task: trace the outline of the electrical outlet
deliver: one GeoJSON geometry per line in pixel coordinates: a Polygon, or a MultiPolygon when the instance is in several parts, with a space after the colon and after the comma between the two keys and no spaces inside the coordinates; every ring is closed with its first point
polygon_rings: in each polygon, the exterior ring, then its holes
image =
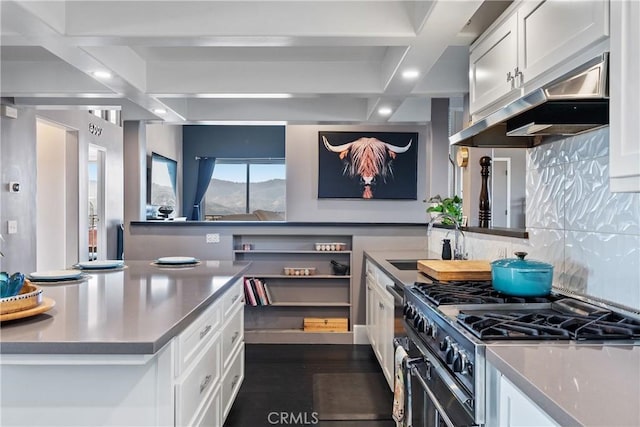
{"type": "Polygon", "coordinates": [[[220,241],[220,234],[218,233],[209,233],[207,234],[206,235],[206,243],[219,243],[220,241]]]}
{"type": "Polygon", "coordinates": [[[10,234],[16,234],[18,231],[17,226],[18,228],[17,221],[15,220],[11,220],[7,221],[7,233],[10,234]]]}

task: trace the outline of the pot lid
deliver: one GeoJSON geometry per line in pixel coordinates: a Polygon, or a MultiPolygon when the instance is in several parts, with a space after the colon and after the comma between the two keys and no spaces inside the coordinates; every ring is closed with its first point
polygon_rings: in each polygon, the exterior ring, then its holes
{"type": "Polygon", "coordinates": [[[509,268],[528,269],[534,269],[547,270],[553,268],[552,265],[541,261],[531,260],[526,260],[524,259],[527,254],[526,252],[515,252],[516,258],[501,259],[491,262],[492,266],[509,268]]]}

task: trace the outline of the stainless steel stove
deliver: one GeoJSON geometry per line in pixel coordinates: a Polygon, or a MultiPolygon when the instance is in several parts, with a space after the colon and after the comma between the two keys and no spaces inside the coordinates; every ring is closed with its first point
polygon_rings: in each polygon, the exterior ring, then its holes
{"type": "Polygon", "coordinates": [[[406,365],[406,377],[414,379],[408,413],[413,426],[438,426],[483,425],[485,421],[485,351],[487,343],[492,342],[557,340],[587,341],[640,340],[640,320],[580,300],[557,294],[541,298],[523,298],[506,296],[493,290],[490,282],[436,282],[432,283],[417,283],[405,289],[403,311],[407,339],[405,343],[410,356],[406,365]]]}

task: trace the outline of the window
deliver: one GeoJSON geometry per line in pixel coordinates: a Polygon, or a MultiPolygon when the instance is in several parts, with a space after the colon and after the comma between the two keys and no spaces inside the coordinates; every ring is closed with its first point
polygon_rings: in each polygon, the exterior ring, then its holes
{"type": "Polygon", "coordinates": [[[217,159],[211,181],[205,196],[204,207],[204,214],[216,216],[251,213],[256,210],[263,210],[284,213],[286,204],[286,173],[284,159],[217,159]]]}

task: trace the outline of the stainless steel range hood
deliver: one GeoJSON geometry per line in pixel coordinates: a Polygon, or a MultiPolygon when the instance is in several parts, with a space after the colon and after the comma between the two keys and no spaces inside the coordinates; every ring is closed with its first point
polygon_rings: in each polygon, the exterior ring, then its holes
{"type": "Polygon", "coordinates": [[[608,77],[608,54],[605,53],[542,88],[536,90],[500,109],[449,138],[451,145],[487,147],[530,147],[541,144],[544,136],[567,135],[574,135],[608,125],[609,121],[608,77]]]}

